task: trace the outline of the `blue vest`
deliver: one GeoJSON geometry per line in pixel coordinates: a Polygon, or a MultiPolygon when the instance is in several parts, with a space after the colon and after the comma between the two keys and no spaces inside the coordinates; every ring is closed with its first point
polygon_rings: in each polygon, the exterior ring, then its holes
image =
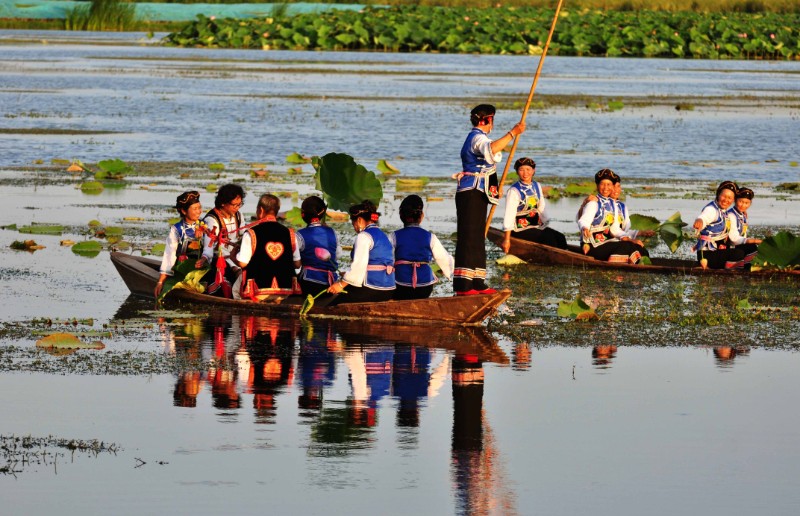
{"type": "Polygon", "coordinates": [[[617,240],[610,234],[610,229],[614,222],[615,208],[615,201],[611,198],[602,196],[598,194],[598,206],[590,227],[590,232],[593,246],[597,246],[611,240],[617,240]]]}
{"type": "Polygon", "coordinates": [[[540,228],[543,226],[540,215],[539,208],[539,201],[542,197],[541,187],[536,181],[532,181],[531,184],[524,184],[518,181],[510,187],[519,191],[520,199],[516,210],[514,231],[520,231],[532,228],[540,228]]]}
{"type": "Polygon", "coordinates": [[[178,235],[178,245],[176,251],[176,256],[179,262],[186,258],[199,258],[202,253],[202,242],[197,239],[195,231],[196,226],[186,224],[182,219],[174,225],[178,235]],[[192,250],[189,246],[193,242],[197,242],[197,248],[192,250]]]}
{"type": "Polygon", "coordinates": [[[431,285],[437,282],[430,265],[433,255],[431,248],[431,232],[416,225],[409,225],[395,232],[395,264],[396,284],[409,287],[414,286],[418,287],[431,285]],[[416,271],[416,281],[413,280],[416,271]]]}
{"type": "Polygon", "coordinates": [[[728,210],[722,210],[715,200],[705,206],[701,212],[708,207],[712,207],[717,211],[717,216],[715,220],[700,231],[699,239],[693,250],[707,250],[712,251],[725,248],[724,242],[727,238],[730,230],[728,215],[728,210]]]}
{"type": "MultiPolygon", "coordinates": [[[[386,234],[376,225],[370,224],[363,230],[371,236],[373,241],[373,245],[369,252],[368,270],[367,271],[364,286],[378,290],[391,290],[395,289],[395,276],[393,267],[394,263],[394,251],[391,242],[386,234]]],[[[351,253],[351,260],[355,253],[355,246],[351,253]]]]}
{"type": "Polygon", "coordinates": [[[737,229],[741,237],[747,237],[747,231],[748,227],[747,222],[747,215],[738,211],[735,207],[730,208],[730,212],[734,214],[737,226],[737,229]]]}
{"type": "Polygon", "coordinates": [[[457,188],[457,192],[465,191],[475,189],[483,191],[492,203],[496,204],[499,196],[498,187],[498,181],[496,171],[496,166],[488,164],[483,155],[477,155],[472,152],[472,140],[479,135],[486,135],[483,131],[477,128],[473,128],[468,135],[461,149],[462,171],[466,172],[459,180],[457,188]]]}
{"type": "Polygon", "coordinates": [[[302,236],[304,243],[304,248],[300,251],[302,267],[301,278],[306,281],[328,285],[338,280],[338,263],[336,258],[337,244],[337,238],[333,229],[318,223],[314,223],[296,231],[302,236]],[[316,256],[316,248],[324,248],[330,255],[330,260],[324,261],[316,256]]]}

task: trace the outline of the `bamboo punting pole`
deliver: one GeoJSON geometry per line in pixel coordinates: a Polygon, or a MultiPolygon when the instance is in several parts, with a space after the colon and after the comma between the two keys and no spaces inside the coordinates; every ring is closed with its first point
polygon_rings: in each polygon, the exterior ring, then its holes
{"type": "MultiPolygon", "coordinates": [[[[557,22],[563,2],[563,0],[559,0],[556,8],[555,13],[548,36],[539,61],[528,97],[522,113],[521,122],[525,121],[539,78],[543,65],[557,22]]],[[[498,195],[501,199],[503,186],[505,181],[519,140],[519,136],[515,137],[510,151],[501,177],[498,186],[498,195]]],[[[485,230],[485,236],[487,235],[497,204],[492,204],[486,223],[485,230]]]]}

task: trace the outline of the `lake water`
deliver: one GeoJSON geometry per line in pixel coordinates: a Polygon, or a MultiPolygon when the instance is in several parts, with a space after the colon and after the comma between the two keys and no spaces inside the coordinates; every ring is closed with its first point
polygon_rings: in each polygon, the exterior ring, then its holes
{"type": "MultiPolygon", "coordinates": [[[[142,41],[143,35],[0,31],[0,225],[61,222],[62,235],[29,235],[0,228],[0,409],[1,414],[0,497],[12,514],[138,514],[157,511],[206,513],[267,511],[276,514],[648,514],[793,515],[800,512],[800,448],[797,444],[800,330],[797,282],[716,281],[712,278],[628,276],[534,267],[508,271],[489,263],[493,283],[514,286],[516,296],[487,328],[474,331],[379,325],[369,321],[309,324],[183,307],[181,314],[152,313],[153,301],[130,297],[104,251],[94,259],[76,256],[59,241],[89,239],[88,220],[125,228],[125,239],[139,248],[163,239],[177,193],[235,179],[249,191],[244,213],[252,215],[255,196],[265,190],[314,191],[308,164],[300,177],[285,176],[287,154],[349,153],[370,167],[385,157],[410,176],[447,176],[456,170],[470,106],[481,101],[510,102],[527,93],[536,57],[225,51],[162,48],[142,41]],[[113,157],[142,162],[199,162],[155,175],[143,172],[126,178],[126,187],[87,196],[78,187],[82,179],[48,164],[54,158],[94,161],[113,157]],[[642,326],[614,322],[614,313],[627,323],[671,305],[719,311],[742,297],[773,312],[719,326],[662,320],[642,326]],[[59,357],[29,354],[42,333],[54,330],[87,332],[107,348],[59,357]],[[52,437],[114,443],[116,451],[91,452],[48,446],[44,456],[9,452],[11,436],[52,437]],[[578,323],[556,317],[557,300],[579,295],[602,300],[600,322],[578,323]],[[170,371],[153,366],[165,357],[202,361],[207,367],[170,371]],[[46,247],[31,254],[9,249],[11,241],[32,238],[46,247]],[[249,161],[279,172],[268,181],[249,176],[249,161]],[[87,134],[29,134],[23,129],[83,131],[87,134]],[[226,163],[225,173],[208,172],[207,162],[226,163]]],[[[706,201],[683,196],[727,176],[759,187],[752,213],[756,233],[779,226],[798,231],[797,197],[767,184],[798,180],[799,63],[585,59],[550,57],[537,91],[549,95],[583,95],[594,101],[624,98],[625,109],[601,113],[578,105],[531,111],[517,155],[533,154],[541,175],[589,178],[599,167],[612,166],[632,184],[656,183],[677,189],[665,198],[632,199],[628,206],[663,219],[679,208],[687,221],[706,201]],[[677,100],[695,105],[695,111],[675,110],[677,100]]],[[[425,188],[427,224],[453,250],[452,184],[433,182],[425,188]]],[[[578,198],[553,202],[555,228],[573,233],[578,198]]],[[[387,181],[382,226],[398,227],[397,205],[404,194],[387,181]]],[[[500,110],[499,130],[508,129],[520,110],[500,110]]],[[[353,240],[348,226],[335,226],[345,245],[353,240]]],[[[202,192],[203,205],[210,206],[214,195],[202,192]]],[[[501,254],[490,245],[490,261],[501,254]]]]}

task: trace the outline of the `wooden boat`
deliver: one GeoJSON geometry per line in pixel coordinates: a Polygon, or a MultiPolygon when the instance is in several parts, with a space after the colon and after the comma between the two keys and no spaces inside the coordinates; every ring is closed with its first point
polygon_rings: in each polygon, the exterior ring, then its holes
{"type": "MultiPolygon", "coordinates": [[[[800,270],[771,270],[766,269],[747,272],[736,270],[703,269],[693,260],[688,260],[651,257],[652,265],[634,265],[626,263],[613,263],[594,259],[590,256],[584,255],[579,246],[571,245],[565,250],[537,243],[515,238],[512,233],[509,254],[532,263],[547,265],[564,265],[613,270],[624,270],[638,272],[670,274],[701,275],[741,276],[754,277],[792,277],[800,279],[800,270]]],[[[504,231],[491,227],[486,237],[494,243],[500,246],[504,238],[504,231]]]]}
{"type": "MultiPolygon", "coordinates": [[[[379,303],[351,303],[325,307],[316,305],[306,316],[313,318],[339,318],[375,321],[401,321],[406,324],[417,324],[464,326],[479,325],[497,309],[512,294],[509,289],[492,294],[471,296],[443,297],[404,301],[390,301],[379,303]]],[[[176,289],[169,292],[165,299],[224,307],[269,316],[289,316],[298,317],[303,298],[298,295],[281,303],[258,302],[220,298],[182,289],[176,289]]],[[[160,261],[113,251],[111,257],[112,262],[131,292],[134,294],[152,298],[159,275],[160,261]]]]}

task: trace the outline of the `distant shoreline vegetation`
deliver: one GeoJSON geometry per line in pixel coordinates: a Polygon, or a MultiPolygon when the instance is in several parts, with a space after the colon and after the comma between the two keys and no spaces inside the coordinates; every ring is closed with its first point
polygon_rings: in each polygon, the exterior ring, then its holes
{"type": "MultiPolygon", "coordinates": [[[[554,13],[554,9],[502,7],[485,8],[404,6],[385,8],[369,7],[361,11],[331,11],[285,16],[276,8],[274,17],[246,19],[217,19],[200,15],[181,30],[170,34],[164,40],[165,44],[191,47],[273,49],[464,53],[533,55],[540,54],[554,13]]],[[[650,11],[576,10],[562,10],[550,49],[550,55],[581,56],[733,59],[800,59],[800,14],[758,13],[713,13],[650,11]]]]}

